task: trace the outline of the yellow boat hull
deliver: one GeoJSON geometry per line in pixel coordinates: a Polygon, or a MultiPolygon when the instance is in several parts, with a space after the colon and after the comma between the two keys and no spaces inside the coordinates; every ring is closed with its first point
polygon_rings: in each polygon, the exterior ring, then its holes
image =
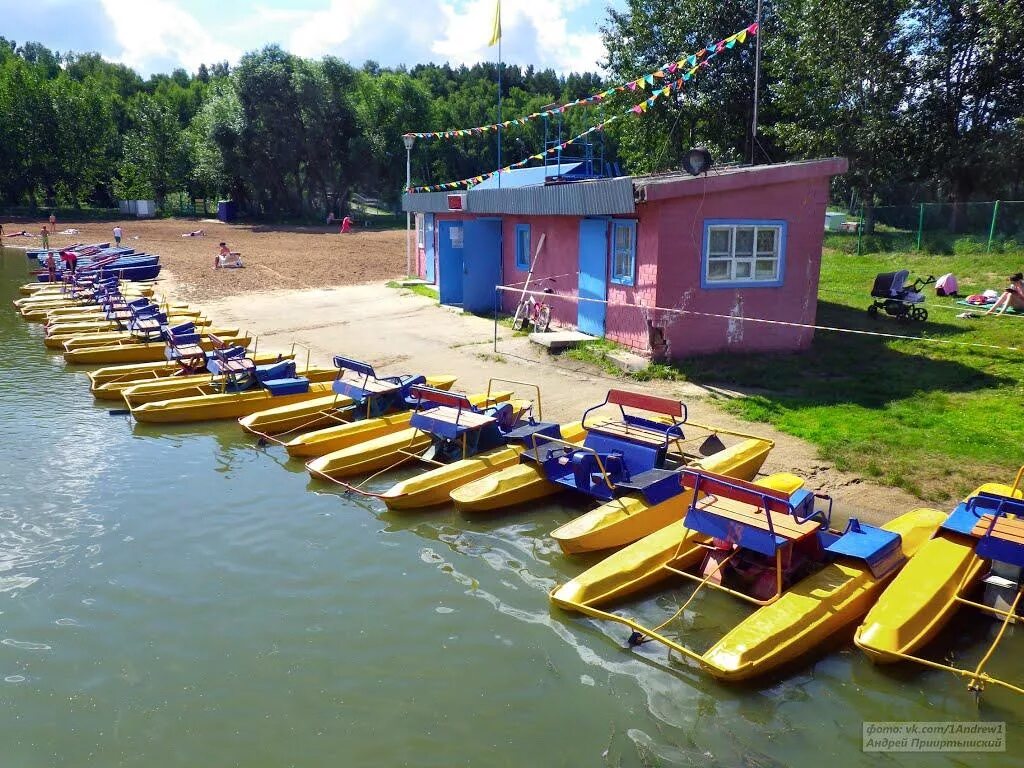
{"type": "MultiPolygon", "coordinates": [[[[624,546],[681,519],[691,500],[692,492],[687,488],[683,493],[657,505],[649,505],[640,494],[630,494],[610,501],[568,522],[551,533],[565,553],[574,554],[609,549],[624,546]]],[[[744,480],[752,480],[760,469],[774,445],[770,440],[748,439],[694,463],[693,467],[744,480]]]]}
{"type": "MultiPolygon", "coordinates": [[[[390,431],[317,457],[305,465],[312,476],[337,479],[375,472],[416,459],[414,455],[422,452],[432,444],[431,435],[411,427],[390,431]]],[[[329,428],[336,431],[336,436],[349,432],[358,434],[389,421],[397,425],[405,414],[384,417],[380,420],[370,420],[329,428]]],[[[491,393],[491,402],[505,402],[511,398],[512,392],[491,393]]],[[[486,400],[486,394],[469,395],[469,400],[478,407],[484,405],[486,400]]]]}
{"type": "MultiPolygon", "coordinates": [[[[245,430],[255,434],[268,435],[275,435],[300,431],[305,432],[349,421],[351,415],[336,413],[341,409],[351,406],[352,402],[350,398],[339,396],[327,396],[299,404],[272,408],[243,418],[238,422],[245,430]]],[[[427,376],[426,385],[437,389],[449,390],[455,381],[455,376],[427,376]]]]}
{"type": "MultiPolygon", "coordinates": [[[[51,327],[44,339],[44,346],[50,349],[61,350],[109,344],[122,340],[131,341],[136,337],[115,322],[102,323],[108,327],[100,327],[101,324],[78,323],[68,324],[58,324],[51,327]]],[[[201,320],[193,316],[171,316],[168,321],[171,326],[192,321],[199,329],[209,326],[209,320],[201,320]]],[[[237,335],[239,329],[221,329],[225,335],[237,335]]]]}
{"type": "Polygon", "coordinates": [[[314,458],[325,455],[409,428],[412,412],[401,412],[371,419],[349,422],[303,434],[285,443],[286,450],[291,458],[314,458]]]}
{"type": "MultiPolygon", "coordinates": [[[[209,373],[192,376],[167,378],[150,382],[137,383],[121,389],[122,400],[131,408],[147,403],[175,399],[197,397],[222,393],[219,384],[209,373]]],[[[307,370],[298,370],[296,375],[308,378],[311,383],[332,382],[336,374],[336,368],[312,368],[307,370]]]]}
{"type": "MultiPolygon", "coordinates": [[[[72,351],[80,349],[100,346],[129,345],[148,343],[141,341],[139,337],[125,331],[116,332],[88,333],[73,336],[64,341],[63,348],[67,351],[72,351]]],[[[213,334],[222,338],[237,336],[241,333],[238,328],[213,327],[207,327],[199,330],[204,337],[209,334],[213,334]]]]}
{"type": "MultiPolygon", "coordinates": [[[[520,455],[528,446],[511,445],[489,451],[439,467],[398,483],[381,496],[385,503],[391,510],[417,509],[447,503],[453,489],[489,474],[518,464],[520,455]]],[[[579,421],[561,426],[561,439],[571,442],[581,442],[586,435],[579,421]]]]}
{"type": "MultiPolygon", "coordinates": [[[[144,343],[98,346],[65,351],[63,355],[65,361],[70,364],[83,365],[111,365],[165,361],[166,345],[162,342],[144,343]]],[[[248,347],[252,340],[249,336],[236,336],[223,339],[227,345],[248,347]]],[[[207,339],[202,339],[201,345],[205,351],[212,351],[213,344],[207,339]]]]}
{"type": "Polygon", "coordinates": [[[517,464],[455,488],[450,492],[450,498],[461,512],[482,512],[505,508],[550,496],[564,489],[562,486],[548,481],[541,467],[533,462],[517,464]]]}
{"type": "MultiPolygon", "coordinates": [[[[962,583],[965,592],[978,584],[985,571],[985,561],[974,554],[976,540],[950,531],[940,530],[933,540],[928,541],[885,590],[855,632],[854,642],[876,663],[892,663],[900,660],[900,654],[911,655],[936,637],[956,612],[958,589],[962,583]]],[[[1009,486],[998,484],[985,484],[972,493],[988,492],[1008,496],[1013,492],[1009,486]]]]}
{"type": "Polygon", "coordinates": [[[330,382],[311,383],[308,392],[296,394],[275,396],[265,389],[253,390],[235,393],[213,394],[156,401],[130,408],[132,416],[138,421],[144,423],[186,423],[217,420],[234,419],[265,408],[272,402],[298,402],[320,396],[330,389],[330,382]]]}
{"type": "MultiPolygon", "coordinates": [[[[90,380],[90,391],[97,399],[123,401],[122,390],[138,384],[164,379],[180,381],[184,378],[180,373],[182,369],[176,362],[161,361],[157,362],[105,367],[87,373],[90,380]]],[[[248,355],[258,365],[268,364],[295,357],[290,353],[258,353],[248,355]]],[[[210,378],[209,372],[195,375],[196,380],[201,382],[210,378]]]]}

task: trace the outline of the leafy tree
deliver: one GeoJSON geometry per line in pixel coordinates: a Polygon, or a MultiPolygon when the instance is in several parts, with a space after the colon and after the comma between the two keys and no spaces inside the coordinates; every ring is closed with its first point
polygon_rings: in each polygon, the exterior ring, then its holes
{"type": "MultiPolygon", "coordinates": [[[[663,98],[640,118],[629,117],[616,123],[613,132],[620,142],[619,152],[633,172],[647,172],[677,166],[683,154],[696,144],[704,144],[719,158],[738,160],[750,157],[749,133],[753,87],[753,44],[747,44],[721,54],[673,97],[663,98]]],[[[616,84],[639,77],[746,27],[755,20],[756,0],[671,0],[627,0],[625,11],[610,9],[601,33],[607,50],[610,80],[616,84]]],[[[610,115],[614,106],[621,113],[649,94],[636,92],[610,100],[607,106],[610,115]]],[[[765,18],[772,23],[772,3],[765,3],[765,18]]],[[[768,83],[762,82],[762,98],[770,92],[768,83]]]]}
{"type": "Polygon", "coordinates": [[[865,205],[867,230],[873,226],[872,206],[878,195],[908,175],[905,159],[908,155],[906,104],[914,85],[909,56],[912,32],[904,22],[909,0],[804,0],[779,6],[780,32],[767,38],[766,49],[774,80],[774,98],[779,120],[767,128],[781,146],[797,157],[808,158],[838,155],[848,157],[851,169],[845,180],[865,205]],[[821,19],[843,19],[843,24],[823,25],[821,19]]]}
{"type": "Polygon", "coordinates": [[[1024,2],[1019,0],[914,0],[909,23],[915,35],[913,55],[920,82],[912,100],[913,138],[917,150],[920,176],[931,179],[953,203],[950,228],[957,232],[963,221],[963,204],[979,190],[986,189],[991,194],[1014,182],[1012,159],[1019,155],[1024,109],[1024,50],[1019,43],[1024,32],[1024,2]]]}
{"type": "Polygon", "coordinates": [[[173,110],[166,104],[154,97],[143,94],[139,98],[135,109],[134,120],[137,127],[124,138],[124,159],[119,172],[119,194],[132,198],[151,196],[161,207],[169,191],[180,189],[186,176],[187,158],[181,127],[173,110]]]}

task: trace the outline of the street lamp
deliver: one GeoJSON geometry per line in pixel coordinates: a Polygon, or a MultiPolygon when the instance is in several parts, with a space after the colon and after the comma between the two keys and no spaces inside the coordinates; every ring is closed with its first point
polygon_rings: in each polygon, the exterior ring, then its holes
{"type": "MultiPolygon", "coordinates": [[[[410,194],[411,184],[411,150],[415,142],[415,135],[407,134],[403,136],[403,142],[407,152],[406,177],[406,195],[410,194]]],[[[407,267],[406,274],[411,277],[412,272],[411,231],[411,213],[408,208],[408,198],[406,202],[407,208],[407,230],[406,237],[407,267]]]]}

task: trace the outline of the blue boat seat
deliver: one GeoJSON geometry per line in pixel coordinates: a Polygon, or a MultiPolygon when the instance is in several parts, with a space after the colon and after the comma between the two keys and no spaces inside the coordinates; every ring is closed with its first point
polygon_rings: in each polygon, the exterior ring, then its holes
{"type": "Polygon", "coordinates": [[[681,473],[677,470],[669,470],[654,468],[635,475],[631,479],[618,483],[622,488],[640,492],[648,503],[652,505],[659,504],[681,493],[684,489],[681,473]]]}
{"type": "Polygon", "coordinates": [[[285,378],[272,379],[263,381],[262,384],[272,395],[276,396],[298,394],[308,392],[310,383],[309,379],[305,377],[289,377],[285,378]]]}
{"type": "Polygon", "coordinates": [[[255,374],[258,381],[266,385],[271,381],[276,380],[290,379],[295,377],[296,373],[296,368],[294,360],[283,360],[283,361],[255,366],[255,374]]]}
{"type": "Polygon", "coordinates": [[[829,553],[863,560],[876,578],[883,578],[901,566],[906,559],[901,548],[901,538],[899,534],[882,528],[862,523],[856,518],[850,518],[843,534],[826,548],[829,553]]]}

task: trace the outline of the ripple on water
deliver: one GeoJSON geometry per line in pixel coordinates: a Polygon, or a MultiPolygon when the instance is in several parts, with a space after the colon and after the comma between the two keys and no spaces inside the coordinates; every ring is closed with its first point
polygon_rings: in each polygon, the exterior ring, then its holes
{"type": "Polygon", "coordinates": [[[52,650],[51,646],[43,643],[38,643],[27,641],[21,641],[10,638],[5,638],[0,642],[4,645],[24,650],[52,650]]]}

